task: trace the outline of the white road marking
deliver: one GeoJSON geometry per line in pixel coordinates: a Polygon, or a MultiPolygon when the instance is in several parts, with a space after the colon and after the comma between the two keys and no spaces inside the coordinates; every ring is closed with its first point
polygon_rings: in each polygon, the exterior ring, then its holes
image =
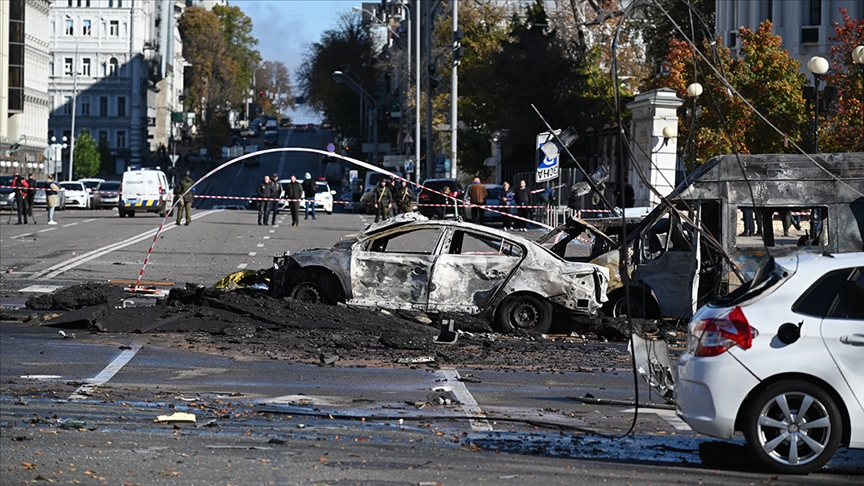
{"type": "Polygon", "coordinates": [[[92,390],[100,385],[106,383],[129,362],[142,347],[140,344],[133,344],[130,349],[123,351],[95,377],[84,380],[88,384],[80,386],[69,398],[69,400],[87,399],[88,395],[92,395],[92,390]]]}
{"type": "Polygon", "coordinates": [[[252,257],[256,256],[256,252],[250,252],[249,251],[248,256],[252,257]]]}
{"type": "Polygon", "coordinates": [[[20,378],[25,379],[42,380],[46,380],[59,379],[63,377],[60,375],[21,375],[20,378]]]}
{"type": "Polygon", "coordinates": [[[276,230],[273,229],[269,230],[269,233],[275,233],[275,231],[276,230]]]}
{"type": "Polygon", "coordinates": [[[248,264],[246,263],[242,263],[238,265],[237,268],[241,269],[245,269],[246,268],[248,264]]]}
{"type": "Polygon", "coordinates": [[[62,227],[69,227],[74,226],[80,223],[74,222],[76,223],[71,223],[63,225],[62,227]]]}
{"type": "MultiPolygon", "coordinates": [[[[640,408],[640,413],[652,413],[657,415],[671,425],[677,430],[692,430],[684,421],[679,418],[674,410],[644,408],[640,408]]],[[[631,408],[622,411],[622,413],[632,413],[636,410],[631,408]]]]}
{"type": "Polygon", "coordinates": [[[47,293],[53,292],[63,286],[51,285],[32,285],[19,290],[19,292],[47,293]]]}
{"type": "Polygon", "coordinates": [[[492,431],[493,428],[485,418],[485,414],[467,388],[459,379],[460,375],[456,369],[440,369],[435,372],[439,377],[440,381],[446,381],[447,385],[435,387],[435,390],[440,390],[451,391],[454,397],[462,403],[462,409],[466,414],[478,417],[483,419],[470,419],[472,431],[476,432],[483,431],[492,431]]]}
{"type": "Polygon", "coordinates": [[[22,238],[24,237],[31,236],[35,233],[27,233],[23,234],[11,237],[10,239],[22,238]]]}
{"type": "Polygon", "coordinates": [[[48,229],[39,230],[38,233],[42,233],[50,231],[53,231],[57,229],[58,228],[46,228],[48,229]]]}
{"type": "Polygon", "coordinates": [[[270,236],[264,236],[263,239],[266,240],[270,239],[270,236]]]}
{"type": "MultiPolygon", "coordinates": [[[[109,253],[132,245],[142,241],[152,239],[155,232],[153,229],[120,242],[110,245],[82,254],[36,273],[30,278],[42,280],[49,280],[54,278],[60,274],[72,269],[85,263],[109,253]]],[[[214,213],[211,211],[206,211],[195,214],[192,219],[194,220],[214,213]]],[[[177,226],[168,225],[162,228],[162,234],[175,228],[177,226]]],[[[63,227],[75,225],[79,223],[72,223],[63,227]]]]}
{"type": "Polygon", "coordinates": [[[99,218],[91,218],[93,219],[89,219],[82,221],[81,222],[81,223],[85,223],[95,221],[99,218]]]}
{"type": "Polygon", "coordinates": [[[264,244],[262,243],[260,243],[256,245],[259,249],[260,248],[264,247],[264,244]]]}

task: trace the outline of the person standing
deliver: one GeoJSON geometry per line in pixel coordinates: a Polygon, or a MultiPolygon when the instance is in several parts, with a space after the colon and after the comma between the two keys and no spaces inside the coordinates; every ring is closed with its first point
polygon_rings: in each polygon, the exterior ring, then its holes
{"type": "Polygon", "coordinates": [[[388,212],[392,205],[392,196],[386,180],[382,179],[379,184],[373,192],[373,197],[375,212],[375,220],[376,224],[380,220],[387,219],[388,212]]]}
{"type": "Polygon", "coordinates": [[[622,208],[627,208],[634,207],[635,203],[635,193],[633,188],[629,184],[629,179],[625,178],[623,182],[623,186],[618,186],[614,192],[614,194],[618,207],[622,208]]]}
{"type": "Polygon", "coordinates": [[[471,185],[468,190],[469,199],[472,205],[472,221],[476,224],[484,225],[485,216],[485,205],[488,192],[485,186],[480,181],[479,177],[475,177],[471,185]]]}
{"type": "Polygon", "coordinates": [[[400,214],[408,213],[413,211],[413,201],[415,197],[414,193],[408,185],[408,181],[403,179],[400,186],[397,190],[396,194],[397,208],[398,206],[397,212],[400,214]]]}
{"type": "Polygon", "coordinates": [[[291,175],[290,182],[286,187],[284,197],[288,199],[292,220],[292,226],[299,226],[299,203],[303,196],[303,189],[301,184],[297,180],[295,175],[291,175]]]}
{"type": "Polygon", "coordinates": [[[269,201],[271,185],[270,184],[270,177],[266,174],[256,190],[256,194],[259,196],[258,207],[258,225],[268,225],[269,208],[270,208],[269,201]]]}
{"type": "Polygon", "coordinates": [[[531,195],[530,191],[527,187],[525,180],[520,180],[520,186],[515,192],[515,205],[516,203],[519,218],[516,223],[519,230],[524,232],[527,231],[527,225],[526,220],[528,219],[529,211],[528,207],[530,204],[531,195]]]}
{"type": "Polygon", "coordinates": [[[276,218],[278,214],[279,206],[280,201],[279,200],[282,196],[282,187],[279,181],[279,177],[277,173],[274,173],[271,179],[271,186],[270,197],[274,199],[270,204],[271,204],[270,210],[272,215],[271,225],[276,225],[276,218]]]}
{"type": "Polygon", "coordinates": [[[48,218],[47,225],[54,225],[58,224],[54,220],[54,214],[56,207],[58,204],[58,195],[60,190],[56,183],[55,184],[54,176],[49,174],[47,177],[45,190],[46,194],[46,205],[48,218]]]}
{"type": "Polygon", "coordinates": [[[37,182],[34,177],[34,173],[28,173],[27,180],[28,189],[27,190],[27,210],[28,214],[32,219],[34,224],[36,224],[36,219],[33,213],[34,206],[37,189],[37,182]]]}
{"type": "Polygon", "coordinates": [[[744,226],[743,231],[739,236],[752,236],[755,234],[754,221],[754,210],[751,208],[744,207],[746,208],[741,208],[742,212],[743,222],[744,226]]]}
{"type": "Polygon", "coordinates": [[[176,225],[180,226],[185,208],[186,227],[190,225],[193,200],[194,200],[193,192],[190,190],[194,184],[190,171],[186,171],[182,180],[176,184],[174,192],[177,199],[177,208],[176,225]]]}
{"type": "Polygon", "coordinates": [[[12,184],[14,192],[15,200],[17,207],[17,214],[18,220],[16,224],[24,224],[28,224],[27,193],[28,184],[25,179],[23,179],[17,171],[13,175],[13,179],[12,184]],[[22,222],[22,216],[23,218],[23,223],[22,222]]]}
{"type": "Polygon", "coordinates": [[[433,193],[432,202],[433,200],[435,214],[439,219],[443,220],[445,216],[446,212],[445,210],[450,201],[449,197],[451,193],[451,190],[449,186],[444,186],[441,191],[441,194],[433,193]]]}
{"type": "Polygon", "coordinates": [[[311,211],[312,220],[316,219],[315,210],[315,196],[317,192],[317,185],[314,180],[312,180],[310,173],[306,172],[304,178],[302,185],[305,201],[305,215],[304,219],[308,219],[311,211]]]}
{"type": "Polygon", "coordinates": [[[502,201],[505,207],[502,212],[506,213],[502,221],[504,231],[514,230],[514,224],[513,220],[510,216],[512,213],[512,209],[515,205],[515,193],[510,187],[509,183],[505,181],[502,185],[502,201]]]}

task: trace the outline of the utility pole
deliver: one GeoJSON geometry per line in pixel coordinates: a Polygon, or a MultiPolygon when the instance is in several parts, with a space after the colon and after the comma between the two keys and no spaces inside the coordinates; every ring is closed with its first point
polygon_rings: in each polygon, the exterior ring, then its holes
{"type": "Polygon", "coordinates": [[[458,66],[460,62],[459,58],[461,49],[461,33],[458,29],[458,0],[453,0],[453,29],[452,33],[453,37],[452,68],[451,83],[451,169],[451,177],[457,179],[457,144],[458,122],[458,66]]]}
{"type": "Polygon", "coordinates": [[[76,43],[75,55],[73,59],[73,79],[72,102],[71,134],[70,139],[70,154],[69,173],[67,178],[68,182],[73,180],[73,166],[75,142],[76,137],[75,134],[75,125],[76,111],[78,68],[78,43],[76,43]]]}
{"type": "Polygon", "coordinates": [[[415,182],[421,183],[420,178],[420,129],[421,120],[420,115],[420,66],[421,62],[420,49],[420,5],[418,1],[414,6],[415,20],[416,24],[415,31],[416,53],[415,100],[415,138],[414,142],[415,146],[415,182]]]}

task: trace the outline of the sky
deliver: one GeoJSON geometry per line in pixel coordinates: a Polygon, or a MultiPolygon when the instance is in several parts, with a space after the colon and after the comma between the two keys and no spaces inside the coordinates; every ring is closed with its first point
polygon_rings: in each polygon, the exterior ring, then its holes
{"type": "MultiPolygon", "coordinates": [[[[352,7],[361,7],[362,0],[347,1],[339,0],[229,0],[229,5],[238,7],[253,21],[253,35],[259,42],[257,47],[261,54],[263,61],[281,61],[288,68],[292,84],[296,88],[295,73],[302,62],[304,52],[309,44],[319,41],[323,32],[335,28],[340,14],[346,12],[351,12],[352,7]]],[[[297,111],[288,113],[296,123],[321,123],[321,114],[302,110],[299,106],[297,111]]]]}

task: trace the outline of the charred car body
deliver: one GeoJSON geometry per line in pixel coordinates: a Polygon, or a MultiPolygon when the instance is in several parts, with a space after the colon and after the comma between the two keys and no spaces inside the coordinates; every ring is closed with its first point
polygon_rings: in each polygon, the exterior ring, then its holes
{"type": "Polygon", "coordinates": [[[808,156],[779,154],[722,156],[711,159],[688,176],[667,198],[671,205],[660,205],[643,219],[626,220],[623,225],[621,219],[571,220],[545,236],[539,243],[554,243],[551,251],[570,260],[592,262],[610,270],[609,297],[605,312],[614,316],[653,317],[689,319],[698,307],[732,291],[753,275],[769,254],[779,257],[801,252],[838,253],[861,251],[864,247],[864,196],[864,153],[813,154],[817,166],[808,156]],[[788,214],[802,216],[811,225],[801,237],[774,237],[775,214],[788,214]],[[761,237],[740,234],[739,223],[745,211],[751,211],[764,230],[761,237]],[[627,290],[620,271],[620,244],[626,228],[626,246],[630,256],[627,290]],[[590,245],[590,255],[568,256],[569,242],[577,238],[590,245]]]}
{"type": "Polygon", "coordinates": [[[274,259],[274,270],[270,288],[274,296],[288,296],[310,302],[345,302],[352,305],[421,311],[431,313],[459,313],[488,316],[502,330],[522,329],[534,333],[543,333],[550,327],[553,310],[563,310],[582,315],[592,315],[604,304],[609,273],[606,269],[596,265],[566,261],[537,244],[516,235],[460,221],[430,220],[416,213],[407,213],[366,227],[358,234],[346,236],[332,248],[307,250],[274,259]]]}

